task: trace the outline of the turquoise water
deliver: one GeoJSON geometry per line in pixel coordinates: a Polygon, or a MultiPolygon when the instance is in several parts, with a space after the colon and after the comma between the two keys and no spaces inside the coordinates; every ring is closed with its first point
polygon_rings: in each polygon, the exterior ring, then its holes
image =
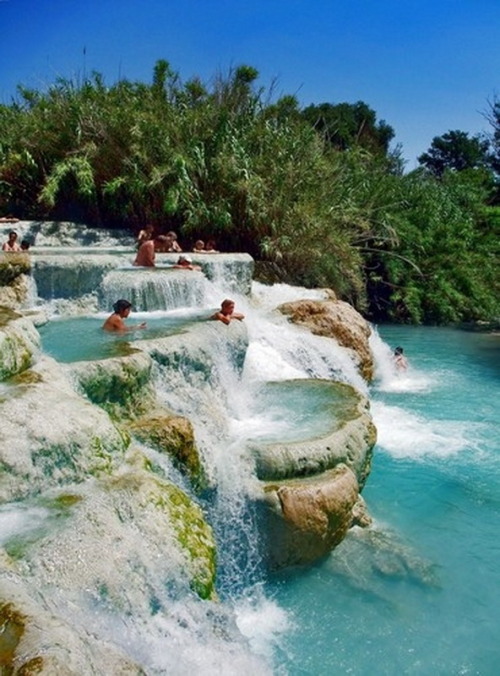
{"type": "Polygon", "coordinates": [[[356,405],[356,399],[341,388],[332,387],[331,381],[307,379],[309,380],[291,380],[267,383],[255,393],[251,423],[246,430],[249,440],[264,442],[291,442],[317,438],[331,434],[345,414],[356,405]]]}
{"type": "Polygon", "coordinates": [[[68,363],[76,361],[83,361],[103,359],[121,355],[127,350],[129,343],[138,340],[150,340],[173,334],[181,330],[190,323],[206,319],[210,312],[206,310],[202,311],[193,310],[179,313],[135,313],[125,322],[127,326],[133,327],[145,321],[147,325],[145,329],[129,331],[124,334],[115,334],[102,331],[102,325],[108,315],[61,318],[55,318],[39,328],[43,350],[60,362],[68,363]]]}
{"type": "Polygon", "coordinates": [[[370,530],[356,530],[328,558],[311,569],[278,574],[266,583],[266,593],[287,613],[290,629],[282,635],[276,667],[291,676],[334,674],[477,674],[491,676],[500,673],[500,545],[498,535],[500,520],[500,337],[438,328],[380,327],[380,335],[390,346],[403,345],[411,367],[402,377],[382,377],[371,389],[372,410],[379,434],[372,471],[363,494],[375,523],[370,530]]]}

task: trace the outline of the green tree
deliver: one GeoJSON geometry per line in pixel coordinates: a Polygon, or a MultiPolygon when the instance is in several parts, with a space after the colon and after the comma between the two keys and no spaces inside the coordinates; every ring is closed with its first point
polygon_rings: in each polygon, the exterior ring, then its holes
{"type": "Polygon", "coordinates": [[[302,112],[303,117],[319,132],[323,135],[326,141],[339,150],[346,150],[358,146],[362,147],[372,152],[386,155],[389,151],[389,146],[394,136],[394,129],[383,120],[377,121],[376,112],[361,100],[353,104],[347,103],[332,104],[328,103],[307,106],[302,112]]]}
{"type": "Polygon", "coordinates": [[[440,178],[446,170],[461,171],[468,169],[486,169],[491,165],[490,146],[489,141],[480,135],[470,137],[468,133],[458,130],[451,130],[441,136],[434,137],[428,151],[419,156],[418,160],[421,165],[434,176],[440,178]]]}

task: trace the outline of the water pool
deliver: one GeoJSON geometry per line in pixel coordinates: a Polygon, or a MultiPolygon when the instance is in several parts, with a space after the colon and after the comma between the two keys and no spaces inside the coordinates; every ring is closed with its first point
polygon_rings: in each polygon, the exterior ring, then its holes
{"type": "Polygon", "coordinates": [[[324,561],[308,570],[291,571],[272,577],[266,584],[267,594],[287,615],[291,627],[283,634],[276,663],[290,676],[344,674],[419,674],[475,674],[495,676],[500,658],[498,614],[500,583],[498,528],[500,521],[500,465],[499,400],[500,340],[498,336],[467,333],[450,329],[403,327],[381,327],[380,334],[391,346],[404,345],[411,369],[402,376],[378,380],[372,391],[372,410],[379,434],[372,471],[363,494],[376,523],[372,530],[354,532],[324,561]]]}
{"type": "Polygon", "coordinates": [[[63,318],[55,318],[39,328],[43,350],[59,361],[65,363],[103,359],[118,356],[127,352],[130,343],[138,340],[159,338],[179,332],[185,327],[193,322],[206,320],[209,311],[198,311],[167,313],[135,313],[125,322],[131,327],[146,321],[147,329],[130,331],[124,334],[115,334],[104,332],[101,327],[107,315],[63,318]]]}

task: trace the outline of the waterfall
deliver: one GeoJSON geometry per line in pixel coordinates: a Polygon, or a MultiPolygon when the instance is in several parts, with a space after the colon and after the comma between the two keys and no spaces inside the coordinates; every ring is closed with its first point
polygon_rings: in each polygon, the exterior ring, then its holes
{"type": "Polygon", "coordinates": [[[197,271],[169,270],[157,268],[151,269],[134,269],[114,270],[107,273],[101,283],[99,291],[102,307],[109,309],[118,298],[127,298],[137,311],[158,310],[170,310],[186,307],[199,307],[204,305],[205,299],[205,277],[197,271]]]}
{"type": "MultiPolygon", "coordinates": [[[[144,667],[147,674],[270,674],[282,633],[290,630],[291,618],[265,593],[266,573],[255,504],[262,491],[249,450],[256,440],[294,439],[322,430],[316,409],[322,408],[321,392],[311,395],[312,405],[305,405],[307,379],[334,379],[368,391],[349,352],[332,339],[310,334],[273,309],[280,303],[301,298],[327,299],[327,291],[254,284],[250,295],[253,263],[247,254],[200,256],[201,272],[170,269],[173,258],[162,254],[155,269],[132,268],[132,252],[121,250],[118,243],[91,253],[88,246],[61,251],[48,247],[33,254],[33,273],[39,304],[59,316],[54,336],[61,342],[106,342],[107,351],[73,353],[64,368],[52,364],[59,377],[55,389],[45,385],[43,371],[32,377],[51,402],[64,393],[66,420],[54,425],[54,446],[58,446],[58,425],[75,446],[68,467],[60,460],[55,476],[72,476],[71,461],[81,452],[90,465],[96,459],[107,469],[104,478],[77,476],[65,501],[79,506],[74,515],[55,491],[0,507],[0,536],[10,556],[27,548],[31,555],[25,569],[31,568],[28,591],[50,613],[61,618],[76,631],[71,644],[76,655],[84,655],[78,637],[96,635],[144,667]],[[136,352],[145,360],[144,374],[151,372],[156,404],[190,421],[207,476],[207,486],[197,495],[167,457],[146,444],[133,446],[140,460],[136,467],[130,459],[113,472],[125,452],[121,445],[129,432],[119,433],[112,417],[63,383],[72,361],[91,359],[97,370],[105,371],[104,356],[116,358],[136,352]],[[220,601],[200,601],[192,591],[185,563],[175,551],[175,536],[159,521],[144,494],[152,494],[157,506],[170,483],[184,492],[212,527],[218,547],[217,590],[220,601]],[[142,321],[162,323],[172,312],[183,320],[158,335],[103,335],[99,328],[104,314],[118,298],[128,298],[142,321]],[[71,429],[77,411],[90,431],[102,424],[111,452],[99,441],[91,450],[71,429]],[[204,320],[229,295],[246,318],[228,325],[204,320]],[[156,469],[145,479],[144,458],[156,469]],[[92,315],[77,320],[67,316],[74,314],[92,315]]],[[[46,418],[31,435],[40,446],[38,454],[43,462],[46,418]]],[[[111,371],[105,385],[119,390],[117,371],[111,371]]],[[[35,406],[30,399],[26,412],[35,406]]]]}

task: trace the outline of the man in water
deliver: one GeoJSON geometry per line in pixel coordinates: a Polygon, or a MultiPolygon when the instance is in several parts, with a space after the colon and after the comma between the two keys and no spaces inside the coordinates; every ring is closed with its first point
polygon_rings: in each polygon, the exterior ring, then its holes
{"type": "Polygon", "coordinates": [[[225,299],[221,305],[221,309],[213,315],[212,314],[211,319],[221,321],[226,324],[229,324],[233,319],[240,320],[240,321],[244,319],[244,314],[234,312],[235,307],[235,303],[230,299],[225,299]]]}
{"type": "Polygon", "coordinates": [[[155,253],[164,251],[167,237],[163,235],[161,235],[156,238],[147,240],[140,245],[136,258],[133,264],[134,266],[151,267],[155,267],[155,253]]]}
{"type": "Polygon", "coordinates": [[[406,371],[408,367],[408,363],[403,353],[403,347],[399,346],[395,348],[393,357],[395,366],[397,371],[406,371]]]}
{"type": "Polygon", "coordinates": [[[114,312],[107,318],[102,327],[105,331],[122,333],[133,330],[146,328],[146,323],[144,322],[138,325],[129,327],[125,325],[124,321],[129,315],[131,311],[132,305],[128,300],[122,299],[116,301],[113,307],[114,312]]]}

